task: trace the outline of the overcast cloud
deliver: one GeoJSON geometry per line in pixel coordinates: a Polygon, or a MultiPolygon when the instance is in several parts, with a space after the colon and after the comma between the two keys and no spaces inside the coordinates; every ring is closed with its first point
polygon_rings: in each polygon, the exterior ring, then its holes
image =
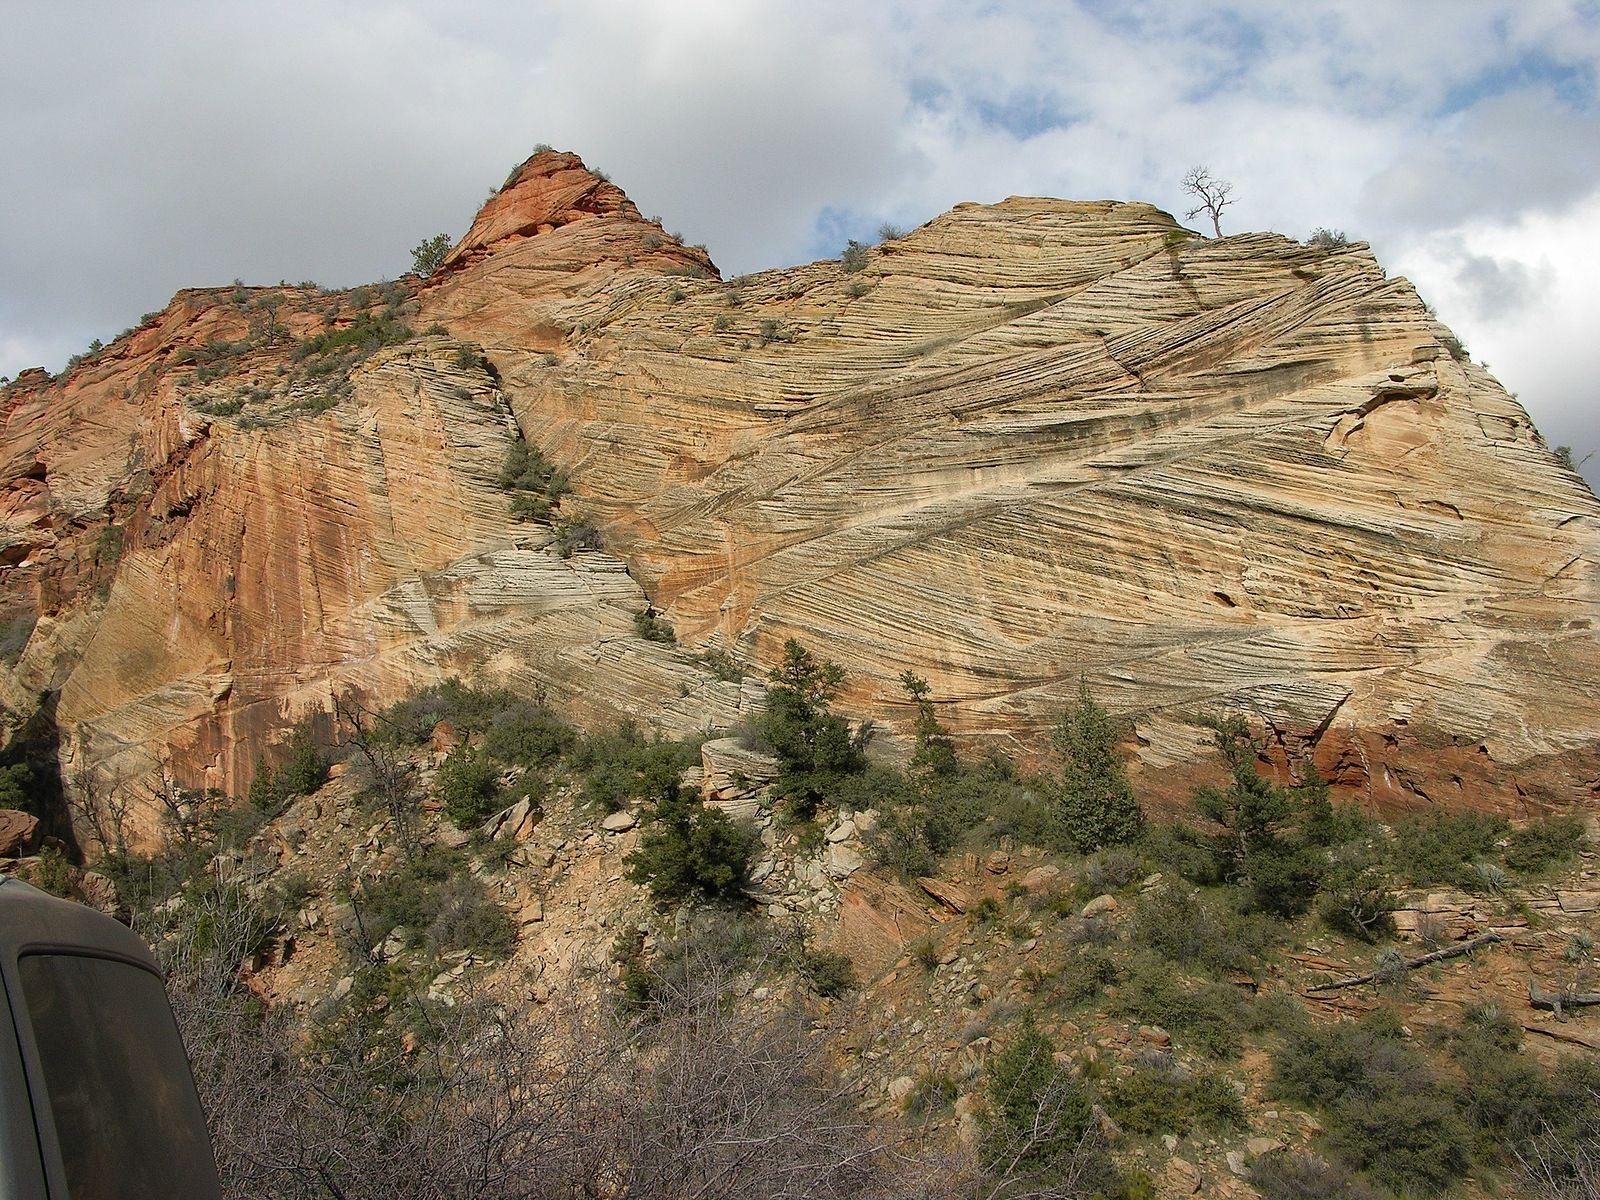
{"type": "Polygon", "coordinates": [[[88,3],[0,0],[5,37],[0,106],[0,374],[61,363],[95,337],[108,339],[187,285],[310,279],[341,286],[402,273],[411,244],[440,229],[459,236],[489,189],[539,141],[575,150],[733,274],[823,256],[886,220],[914,225],[959,202],[1025,194],[1148,200],[1182,214],[1178,178],[1196,162],[1235,182],[1239,199],[1224,232],[1273,229],[1299,237],[1321,224],[1370,240],[1391,272],[1404,274],[1523,401],[1551,442],[1600,449],[1600,370],[1600,3],[1595,0],[1263,0],[1046,3],[616,3],[88,3]]]}

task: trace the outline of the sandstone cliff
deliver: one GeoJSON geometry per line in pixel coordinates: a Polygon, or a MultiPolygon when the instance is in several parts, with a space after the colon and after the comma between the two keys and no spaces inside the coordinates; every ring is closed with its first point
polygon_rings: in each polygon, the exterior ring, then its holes
{"type": "Polygon", "coordinates": [[[722,282],[702,250],[683,246],[570,155],[544,151],[515,171],[433,277],[342,294],[297,287],[193,291],[56,379],[31,371],[0,394],[0,588],[18,646],[0,701],[19,714],[56,692],[66,768],[132,778],[163,758],[184,782],[240,790],[273,736],[347,687],[383,698],[449,673],[474,674],[548,692],[588,719],[644,712],[678,730],[733,722],[758,690],[716,678],[698,656],[711,646],[765,668],[791,635],[847,666],[850,709],[893,725],[907,715],[895,680],[907,668],[929,678],[953,728],[1008,751],[1026,747],[1083,674],[1106,703],[1133,716],[1148,787],[1179,789],[1205,748],[1199,713],[1242,709],[1294,750],[1310,745],[1340,788],[1372,803],[1544,807],[1600,796],[1600,502],[1549,453],[1524,411],[1360,244],[1327,252],[1265,233],[1203,240],[1148,205],[1014,198],[993,206],[963,205],[873,252],[857,272],[834,260],[722,282]],[[593,518],[605,548],[562,555],[550,525],[513,521],[495,476],[518,435],[570,475],[563,519],[593,518]],[[652,604],[677,629],[677,647],[636,637],[633,614],[652,604]],[[396,343],[365,356],[315,348],[345,330],[396,343]]]}

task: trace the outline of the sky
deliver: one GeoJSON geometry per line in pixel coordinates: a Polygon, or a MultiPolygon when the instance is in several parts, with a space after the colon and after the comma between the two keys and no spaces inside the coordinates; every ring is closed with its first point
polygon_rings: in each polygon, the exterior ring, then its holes
{"type": "MultiPolygon", "coordinates": [[[[459,237],[490,189],[539,142],[576,151],[689,242],[704,242],[726,275],[829,256],[886,221],[912,227],[962,201],[995,201],[1012,194],[1147,200],[1183,217],[1182,174],[1201,163],[1236,188],[1223,233],[1272,230],[1300,238],[1322,225],[1370,242],[1391,274],[1404,274],[1527,408],[1550,443],[1600,451],[1600,0],[1146,0],[742,3],[738,0],[568,4],[455,0],[451,3],[0,0],[0,163],[0,376],[37,364],[55,369],[97,337],[107,341],[185,286],[311,280],[337,287],[397,276],[409,268],[409,247],[439,230],[459,237]]],[[[1584,471],[1600,486],[1600,452],[1584,471]]]]}

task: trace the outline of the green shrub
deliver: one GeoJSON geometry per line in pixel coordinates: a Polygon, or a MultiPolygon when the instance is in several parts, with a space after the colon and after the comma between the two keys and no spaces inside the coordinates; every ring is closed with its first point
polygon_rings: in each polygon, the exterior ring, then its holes
{"type": "Polygon", "coordinates": [[[865,768],[864,735],[853,734],[846,719],[833,713],[830,706],[844,678],[838,664],[817,658],[791,638],[785,643],[783,660],[771,674],[766,705],[756,727],[761,737],[779,759],[780,771],[772,790],[796,818],[809,820],[844,776],[860,772],[865,768]]]}
{"type": "Polygon", "coordinates": [[[572,729],[541,704],[511,698],[490,718],[484,730],[484,753],[500,763],[541,768],[553,765],[575,744],[575,736],[572,729]]]}
{"type": "Polygon", "coordinates": [[[831,792],[838,802],[859,810],[870,808],[879,811],[879,824],[865,839],[876,862],[908,878],[932,873],[943,856],[961,845],[992,845],[1007,835],[1036,846],[1050,842],[1052,823],[1051,805],[1043,790],[1022,779],[1004,760],[994,757],[974,765],[957,760],[954,771],[915,769],[910,776],[875,763],[833,782],[831,792]]]}
{"type": "Polygon", "coordinates": [[[647,608],[634,613],[634,625],[637,635],[644,640],[665,644],[676,644],[676,638],[672,626],[664,619],[647,608]]]}
{"type": "Polygon", "coordinates": [[[119,561],[123,552],[126,532],[122,526],[108,523],[101,531],[96,540],[94,555],[96,565],[102,567],[114,567],[119,561]]]}
{"type": "Polygon", "coordinates": [[[1390,844],[1390,860],[1396,873],[1413,885],[1442,883],[1467,888],[1477,887],[1480,881],[1473,869],[1475,863],[1495,855],[1498,842],[1509,830],[1502,817],[1468,811],[1454,812],[1434,811],[1427,814],[1407,818],[1397,823],[1390,844]]]}
{"type": "Polygon", "coordinates": [[[1105,986],[1116,983],[1122,976],[1115,958],[1102,946],[1081,944],[1072,949],[1053,978],[1052,997],[1068,1008],[1077,1008],[1100,996],[1105,986]]]}
{"type": "Polygon", "coordinates": [[[45,892],[64,899],[74,899],[74,876],[71,866],[62,852],[53,845],[47,844],[40,849],[28,881],[45,892]]]}
{"type": "Polygon", "coordinates": [[[927,681],[907,670],[901,677],[901,686],[915,706],[916,714],[913,724],[914,751],[909,764],[913,773],[946,776],[954,774],[960,767],[951,735],[938,718],[927,681]]]}
{"type": "Polygon", "coordinates": [[[556,523],[553,547],[561,558],[569,558],[579,551],[600,549],[602,543],[600,531],[593,521],[586,517],[566,517],[556,523]]]}
{"type": "Polygon", "coordinates": [[[1139,896],[1133,910],[1133,939],[1136,945],[1149,948],[1170,962],[1215,971],[1244,971],[1259,975],[1263,961],[1284,935],[1282,924],[1265,915],[1239,912],[1230,893],[1207,892],[1197,893],[1178,883],[1169,883],[1139,896]]]}
{"type": "Polygon", "coordinates": [[[1149,826],[1138,848],[1155,870],[1201,886],[1209,886],[1224,883],[1211,839],[1191,825],[1180,821],[1149,826]]]}
{"type": "Polygon", "coordinates": [[[616,938],[611,957],[622,966],[621,983],[623,1010],[637,1013],[669,1010],[686,1001],[692,1004],[705,998],[706,987],[728,988],[743,972],[767,964],[786,948],[770,929],[737,909],[716,908],[685,911],[685,921],[680,931],[660,939],[649,957],[644,952],[644,935],[635,929],[616,938]]]}
{"type": "Polygon", "coordinates": [[[408,326],[386,312],[375,314],[369,311],[359,312],[349,326],[342,329],[331,329],[301,342],[294,352],[294,358],[298,361],[314,356],[325,356],[341,352],[352,352],[361,356],[369,355],[384,347],[402,344],[411,338],[412,333],[408,326]]]}
{"type": "Polygon", "coordinates": [[[1052,744],[1063,764],[1056,795],[1062,839],[1067,846],[1081,853],[1136,840],[1143,831],[1144,817],[1117,751],[1124,728],[1091,698],[1086,679],[1081,679],[1077,704],[1063,713],[1053,733],[1052,744]]]}
{"type": "Polygon", "coordinates": [[[302,722],[294,728],[288,743],[288,757],[282,765],[275,769],[268,766],[263,758],[258,757],[247,796],[251,806],[259,812],[273,814],[279,811],[293,798],[314,793],[327,781],[331,760],[316,743],[308,723],[302,722]]]}
{"type": "Polygon", "coordinates": [[[1566,864],[1576,856],[1585,831],[1585,824],[1581,817],[1569,814],[1538,819],[1512,832],[1504,856],[1507,867],[1521,874],[1537,874],[1566,864]]]}
{"type": "Polygon", "coordinates": [[[911,1091],[907,1094],[904,1104],[905,1111],[913,1115],[923,1115],[943,1111],[953,1105],[959,1095],[959,1089],[955,1080],[944,1072],[924,1071],[916,1079],[911,1091]]]}
{"type": "Polygon", "coordinates": [[[430,276],[441,267],[452,246],[452,241],[448,234],[440,233],[424,240],[411,250],[413,272],[425,278],[430,276]]]}
{"type": "Polygon", "coordinates": [[[501,766],[488,755],[462,746],[450,752],[438,770],[434,785],[435,794],[445,815],[457,828],[467,831],[476,829],[502,808],[501,766]]]}
{"type": "Polygon", "coordinates": [[[991,924],[1000,917],[1002,912],[1001,905],[994,896],[984,896],[968,910],[969,918],[979,924],[991,924]]]}
{"type": "Polygon", "coordinates": [[[1215,1131],[1244,1127],[1245,1117],[1239,1092],[1227,1078],[1219,1073],[1186,1071],[1169,1062],[1137,1066],[1132,1074],[1101,1088],[1099,1095],[1121,1128],[1137,1134],[1173,1133],[1183,1137],[1196,1129],[1215,1131]]]}
{"type": "Polygon", "coordinates": [[[570,490],[566,477],[545,459],[540,451],[518,436],[508,448],[498,480],[500,488],[511,493],[511,516],[518,520],[547,520],[555,504],[570,490]]]}
{"type": "Polygon", "coordinates": [[[1078,894],[1091,898],[1099,895],[1120,891],[1148,874],[1148,862],[1137,852],[1127,847],[1117,846],[1094,853],[1083,862],[1076,886],[1078,894]]]}
{"type": "Polygon", "coordinates": [[[695,743],[671,741],[645,735],[635,726],[625,723],[612,731],[587,735],[579,741],[571,755],[571,767],[584,776],[584,797],[587,803],[603,812],[616,812],[636,802],[655,800],[676,792],[684,770],[698,760],[695,743]]]}
{"type": "Polygon", "coordinates": [[[1264,1200],[1381,1200],[1377,1192],[1343,1167],[1307,1153],[1296,1151],[1277,1151],[1257,1159],[1250,1169],[1249,1180],[1264,1200]]]}
{"type": "Polygon", "coordinates": [[[1443,1038],[1459,1074],[1459,1107],[1462,1116],[1474,1132],[1477,1156],[1483,1161],[1504,1163],[1510,1154],[1552,1137],[1572,1143],[1600,1125],[1600,1064],[1590,1058],[1567,1057],[1550,1071],[1522,1052],[1523,1029],[1494,1004],[1467,1007],[1460,1027],[1443,1038]]]}
{"type": "Polygon", "coordinates": [[[1165,962],[1147,957],[1136,964],[1128,980],[1121,986],[1114,1006],[1118,1012],[1142,1022],[1159,1025],[1202,1052],[1218,1058],[1230,1058],[1239,1052],[1248,1006],[1235,986],[1213,982],[1197,983],[1179,979],[1165,962]]]}
{"type": "Polygon", "coordinates": [[[403,926],[414,931],[428,930],[441,910],[446,886],[453,880],[467,875],[460,854],[435,845],[421,847],[390,870],[362,882],[360,888],[353,888],[351,898],[360,922],[356,936],[364,942],[364,949],[380,944],[395,928],[403,926]]]}
{"type": "Polygon", "coordinates": [[[1343,230],[1335,230],[1317,226],[1306,239],[1306,245],[1327,251],[1343,248],[1349,246],[1349,241],[1343,230]]]}
{"type": "Polygon", "coordinates": [[[846,273],[855,273],[864,269],[868,262],[868,254],[869,248],[865,243],[852,239],[847,242],[846,247],[840,256],[840,261],[846,273]]]}
{"type": "Polygon", "coordinates": [[[422,847],[385,874],[367,881],[352,898],[360,918],[359,936],[367,949],[382,943],[394,929],[403,927],[423,936],[425,947],[435,957],[466,949],[485,957],[503,957],[515,945],[515,930],[505,911],[487,895],[483,883],[466,871],[466,865],[457,853],[436,846],[422,847]]]}
{"type": "Polygon", "coordinates": [[[1248,887],[1253,907],[1285,918],[1305,912],[1328,881],[1334,850],[1344,842],[1371,837],[1371,823],[1354,811],[1336,809],[1329,800],[1327,786],[1308,763],[1298,784],[1284,787],[1262,776],[1257,766],[1258,748],[1242,718],[1235,716],[1216,722],[1216,743],[1230,769],[1231,780],[1227,787],[1203,786],[1193,794],[1197,810],[1221,829],[1211,841],[1218,877],[1248,887]]]}
{"type": "Polygon", "coordinates": [[[399,745],[419,745],[427,741],[436,726],[445,721],[460,735],[483,733],[491,742],[506,737],[506,752],[496,754],[507,761],[529,762],[512,744],[524,734],[506,731],[528,726],[537,731],[526,734],[542,745],[547,737],[560,742],[563,749],[571,742],[571,731],[542,704],[505,689],[477,689],[455,677],[419,690],[380,713],[375,726],[385,738],[399,745]]]}
{"type": "Polygon", "coordinates": [[[0,808],[7,808],[39,815],[34,790],[34,774],[31,766],[26,761],[0,765],[0,808]]]}
{"type": "Polygon", "coordinates": [[[1380,1013],[1357,1022],[1305,1030],[1274,1057],[1274,1081],[1280,1094],[1322,1110],[1327,1115],[1327,1146],[1338,1156],[1384,1186],[1410,1194],[1435,1195],[1454,1183],[1469,1167],[1469,1133],[1449,1090],[1420,1054],[1402,1041],[1394,1018],[1380,1013]]]}
{"type": "Polygon", "coordinates": [[[1055,1063],[1052,1044],[1039,1029],[1031,1013],[1025,1013],[1009,1043],[990,1060],[987,1085],[988,1115],[979,1154],[986,1169],[1000,1176],[1016,1173],[1039,1189],[1046,1189],[1067,1175],[1092,1116],[1091,1104],[1081,1085],[1055,1063]]]}
{"type": "Polygon", "coordinates": [[[1391,889],[1392,882],[1388,859],[1388,847],[1380,838],[1355,839],[1330,851],[1318,904],[1324,921],[1340,933],[1370,942],[1393,931],[1392,913],[1398,902],[1391,889]]]}
{"type": "Polygon", "coordinates": [[[1367,1101],[1342,1104],[1327,1134],[1327,1144],[1333,1152],[1382,1185],[1407,1194],[1436,1195],[1449,1189],[1469,1168],[1467,1132],[1447,1096],[1435,1092],[1407,1095],[1384,1092],[1367,1101]]]}
{"type": "Polygon", "coordinates": [[[856,986],[856,975],[850,959],[846,954],[806,947],[801,952],[797,966],[800,974],[818,995],[828,998],[839,997],[856,986]]]}
{"type": "Polygon", "coordinates": [[[509,954],[517,943],[515,927],[503,908],[486,894],[483,883],[467,874],[450,880],[440,886],[437,896],[437,914],[427,928],[426,945],[435,957],[466,948],[482,958],[502,958],[509,954]]]}
{"type": "Polygon", "coordinates": [[[289,796],[306,795],[316,791],[327,781],[331,760],[317,745],[307,724],[303,723],[296,727],[289,741],[289,757],[278,773],[281,789],[289,796]]]}
{"type": "Polygon", "coordinates": [[[713,648],[703,651],[699,656],[699,661],[718,679],[725,682],[741,682],[744,677],[744,667],[731,654],[719,648],[713,648]]]}
{"type": "Polygon", "coordinates": [[[675,782],[668,793],[657,800],[648,815],[638,847],[628,857],[629,879],[648,886],[656,900],[673,904],[696,897],[711,899],[738,899],[748,881],[750,864],[759,840],[751,831],[733,822],[728,815],[680,792],[675,782]]]}
{"type": "Polygon", "coordinates": [[[761,321],[759,327],[759,340],[763,346],[776,342],[792,342],[796,339],[794,332],[786,325],[775,319],[768,318],[761,321]]]}

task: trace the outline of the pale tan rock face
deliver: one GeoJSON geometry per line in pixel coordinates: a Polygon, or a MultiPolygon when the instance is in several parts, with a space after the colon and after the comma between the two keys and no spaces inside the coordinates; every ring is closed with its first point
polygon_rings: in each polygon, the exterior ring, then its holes
{"type": "MultiPolygon", "coordinates": [[[[381,353],[356,373],[353,395],[325,414],[252,429],[184,407],[170,345],[243,335],[208,293],[183,293],[159,320],[54,384],[32,379],[4,393],[0,485],[0,591],[44,614],[4,693],[13,708],[42,687],[61,688],[61,721],[82,724],[95,762],[133,761],[170,744],[187,770],[236,788],[265,735],[348,684],[383,694],[469,668],[573,697],[584,715],[665,709],[669,724],[724,719],[750,698],[698,671],[689,651],[711,643],[768,665],[790,635],[846,665],[849,709],[894,724],[907,717],[895,680],[907,668],[929,678],[949,723],[974,740],[1025,751],[1086,674],[1100,699],[1135,718],[1145,786],[1178,794],[1206,745],[1196,714],[1240,709],[1263,721],[1286,752],[1310,746],[1343,792],[1381,804],[1555,805],[1598,795],[1595,700],[1600,686],[1600,502],[1546,450],[1521,407],[1480,368],[1457,359],[1407,282],[1386,277],[1363,246],[1324,253],[1268,234],[1199,240],[1147,205],[1023,199],[960,207],[874,252],[858,274],[830,261],[721,283],[701,252],[680,246],[571,156],[546,153],[522,165],[416,299],[412,323],[482,347],[499,378],[454,365],[454,341],[429,337],[381,353]],[[514,421],[574,482],[563,508],[598,518],[610,553],[555,557],[543,526],[510,523],[494,481],[514,421]],[[646,596],[673,621],[684,650],[639,641],[630,620],[646,596]],[[114,568],[92,552],[108,512],[131,533],[114,568]]],[[[279,319],[300,338],[322,325],[298,296],[279,319]]]]}

